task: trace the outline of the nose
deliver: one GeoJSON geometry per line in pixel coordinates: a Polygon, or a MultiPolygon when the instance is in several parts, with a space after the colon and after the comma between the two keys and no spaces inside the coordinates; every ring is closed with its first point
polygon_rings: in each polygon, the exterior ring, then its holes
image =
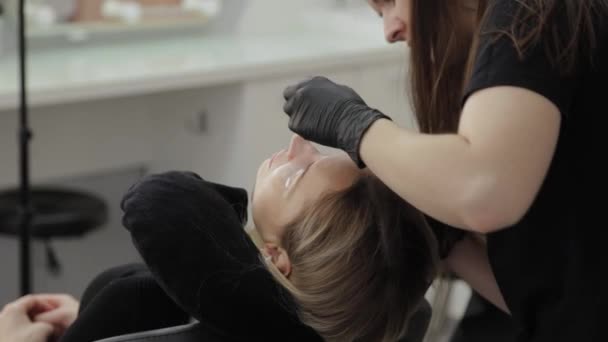
{"type": "Polygon", "coordinates": [[[319,152],[312,143],[306,140],[298,135],[293,135],[287,152],[287,159],[290,160],[300,157],[305,158],[319,154],[319,152]]]}
{"type": "Polygon", "coordinates": [[[407,26],[403,21],[398,18],[386,15],[388,16],[384,16],[384,24],[385,38],[387,42],[391,43],[395,43],[401,41],[406,41],[407,26]]]}
{"type": "Polygon", "coordinates": [[[297,135],[293,135],[291,139],[287,153],[288,160],[290,160],[294,158],[301,153],[304,149],[306,143],[307,143],[301,136],[297,135]]]}

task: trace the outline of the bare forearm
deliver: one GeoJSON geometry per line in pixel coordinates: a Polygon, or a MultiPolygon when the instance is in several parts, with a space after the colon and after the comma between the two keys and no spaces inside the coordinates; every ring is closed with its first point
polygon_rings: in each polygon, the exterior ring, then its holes
{"type": "Polygon", "coordinates": [[[561,116],[558,108],[544,97],[528,90],[514,87],[494,87],[477,92],[467,100],[461,115],[457,134],[427,135],[401,129],[389,120],[379,120],[372,125],[363,138],[359,151],[363,160],[373,172],[397,193],[424,212],[450,225],[482,233],[487,233],[508,227],[520,221],[530,208],[547,174],[557,145],[561,124],[561,116]]]}
{"type": "Polygon", "coordinates": [[[485,244],[481,241],[472,236],[468,236],[460,242],[454,246],[450,254],[445,262],[447,268],[469,284],[474,290],[487,300],[505,312],[510,313],[498,286],[488,258],[487,251],[485,244]]]}
{"type": "Polygon", "coordinates": [[[484,178],[479,176],[483,168],[475,157],[468,141],[463,137],[455,134],[443,135],[426,135],[402,129],[387,120],[380,120],[369,129],[363,140],[360,151],[365,162],[372,172],[404,199],[425,213],[452,226],[475,231],[468,214],[472,211],[472,206],[479,205],[477,198],[484,187],[492,184],[482,184],[484,178]]]}

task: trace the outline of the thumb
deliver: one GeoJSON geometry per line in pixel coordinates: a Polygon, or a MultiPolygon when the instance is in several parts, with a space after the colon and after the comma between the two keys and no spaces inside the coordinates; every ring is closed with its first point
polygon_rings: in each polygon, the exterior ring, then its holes
{"type": "Polygon", "coordinates": [[[66,324],[69,320],[69,313],[65,310],[59,309],[49,311],[38,315],[34,317],[34,321],[39,322],[62,326],[66,324]]]}
{"type": "Polygon", "coordinates": [[[52,325],[47,323],[41,322],[36,322],[31,324],[28,328],[28,337],[29,335],[28,341],[35,342],[45,342],[54,334],[54,329],[52,325]]]}

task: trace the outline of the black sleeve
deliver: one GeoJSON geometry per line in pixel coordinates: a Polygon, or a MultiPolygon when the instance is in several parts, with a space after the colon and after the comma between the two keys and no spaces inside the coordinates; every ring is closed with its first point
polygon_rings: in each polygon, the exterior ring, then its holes
{"type": "MultiPolygon", "coordinates": [[[[243,229],[247,211],[247,194],[245,190],[208,182],[192,172],[167,172],[146,177],[129,189],[123,199],[121,206],[124,212],[123,224],[130,232],[134,243],[155,279],[165,292],[185,311],[216,333],[222,333],[240,341],[277,341],[310,342],[322,341],[321,337],[312,329],[302,324],[297,315],[295,302],[289,293],[278,285],[261,261],[259,251],[243,229]]],[[[409,332],[403,341],[412,342],[421,341],[430,321],[430,306],[424,300],[422,305],[414,315],[409,332]]]]}
{"type": "Polygon", "coordinates": [[[287,335],[291,341],[320,341],[318,335],[299,321],[292,298],[278,284],[267,270],[260,259],[259,251],[245,231],[243,226],[247,205],[247,194],[245,190],[208,182],[197,175],[189,172],[168,172],[148,176],[137,183],[125,194],[121,206],[124,212],[123,224],[130,231],[134,244],[158,283],[176,303],[191,315],[207,325],[232,334],[236,340],[284,340],[287,335]]]}
{"type": "Polygon", "coordinates": [[[529,47],[521,59],[512,39],[506,35],[501,33],[509,30],[513,19],[520,5],[517,1],[509,0],[496,0],[491,3],[487,20],[481,30],[480,41],[470,81],[465,89],[463,103],[476,91],[495,86],[511,86],[524,88],[544,96],[558,107],[563,116],[567,116],[571,105],[573,90],[575,83],[573,77],[562,76],[557,67],[552,66],[547,56],[544,42],[542,40],[529,47]]]}
{"type": "Polygon", "coordinates": [[[94,279],[87,288],[82,298],[78,317],[61,338],[59,342],[79,342],[96,341],[121,335],[182,325],[189,323],[189,315],[172,301],[154,279],[148,270],[142,265],[133,264],[114,268],[104,272],[94,279]]]}

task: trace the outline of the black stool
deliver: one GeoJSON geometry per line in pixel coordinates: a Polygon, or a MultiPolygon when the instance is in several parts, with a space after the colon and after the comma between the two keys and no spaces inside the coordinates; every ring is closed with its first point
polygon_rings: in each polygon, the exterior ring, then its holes
{"type": "MultiPolygon", "coordinates": [[[[108,209],[104,200],[90,193],[62,188],[54,187],[31,187],[32,220],[30,231],[32,239],[44,241],[47,253],[47,265],[49,270],[54,273],[58,273],[61,267],[50,244],[50,239],[61,238],[75,238],[80,237],[106,223],[108,218],[108,209]]],[[[20,223],[19,206],[20,200],[18,188],[4,191],[0,191],[0,235],[19,236],[20,223]]]]}

